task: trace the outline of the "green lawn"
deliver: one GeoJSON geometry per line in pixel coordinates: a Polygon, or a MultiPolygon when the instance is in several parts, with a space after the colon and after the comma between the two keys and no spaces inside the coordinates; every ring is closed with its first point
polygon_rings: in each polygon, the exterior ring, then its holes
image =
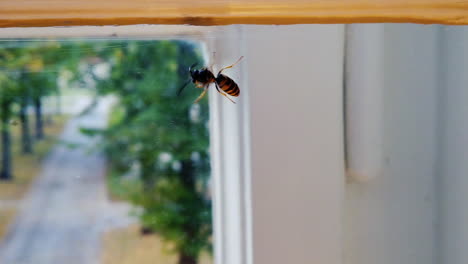
{"type": "MultiPolygon", "coordinates": [[[[132,264],[136,263],[141,264],[177,264],[177,256],[171,253],[169,249],[156,234],[141,236],[139,225],[134,225],[129,227],[120,229],[113,230],[105,234],[103,240],[102,264],[132,264]]],[[[213,262],[212,257],[207,254],[202,254],[199,264],[212,264],[213,262]]]]}

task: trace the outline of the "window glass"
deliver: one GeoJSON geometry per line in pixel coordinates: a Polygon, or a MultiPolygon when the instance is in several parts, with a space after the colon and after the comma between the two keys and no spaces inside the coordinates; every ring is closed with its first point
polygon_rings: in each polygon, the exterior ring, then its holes
{"type": "Polygon", "coordinates": [[[138,263],[212,263],[212,230],[209,153],[208,109],[207,96],[194,103],[203,89],[196,89],[190,78],[189,67],[195,64],[197,69],[204,66],[200,45],[195,42],[163,40],[43,39],[21,39],[0,41],[0,117],[1,121],[0,228],[0,263],[22,264],[33,263],[107,263],[111,264],[138,263]]]}

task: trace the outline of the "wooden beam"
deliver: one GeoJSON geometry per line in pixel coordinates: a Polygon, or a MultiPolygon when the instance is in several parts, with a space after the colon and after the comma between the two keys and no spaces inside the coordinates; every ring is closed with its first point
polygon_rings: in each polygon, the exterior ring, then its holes
{"type": "Polygon", "coordinates": [[[0,2],[0,27],[27,27],[50,26],[156,24],[222,25],[235,24],[265,24],[356,23],[407,22],[426,24],[448,24],[459,25],[468,24],[468,0],[311,0],[207,0],[203,1],[183,0],[84,0],[77,1],[65,0],[6,0],[0,2]]]}

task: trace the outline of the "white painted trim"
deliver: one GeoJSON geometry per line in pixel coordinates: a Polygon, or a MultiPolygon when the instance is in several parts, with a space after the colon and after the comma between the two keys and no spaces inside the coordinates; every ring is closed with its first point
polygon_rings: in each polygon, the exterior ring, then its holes
{"type": "Polygon", "coordinates": [[[440,250],[439,263],[462,264],[467,263],[468,253],[464,246],[468,243],[468,210],[466,202],[468,198],[468,164],[467,160],[468,154],[468,106],[467,102],[468,94],[468,27],[442,27],[440,38],[441,49],[440,58],[440,84],[438,97],[440,102],[439,145],[438,153],[440,161],[437,188],[439,200],[438,231],[438,245],[440,250]]]}
{"type": "MultiPolygon", "coordinates": [[[[228,70],[224,73],[235,80],[241,88],[242,97],[234,98],[236,105],[221,96],[212,86],[209,93],[210,102],[211,137],[212,155],[212,174],[215,188],[214,205],[215,255],[215,263],[232,264],[243,263],[247,264],[251,263],[249,221],[249,192],[248,188],[250,180],[249,158],[250,148],[248,132],[248,90],[243,88],[246,86],[245,77],[245,61],[241,61],[236,67],[228,70]]],[[[215,73],[222,67],[234,63],[243,53],[241,44],[243,35],[242,28],[238,26],[229,26],[213,32],[207,36],[209,53],[216,52],[214,69],[215,73]]]]}
{"type": "Polygon", "coordinates": [[[0,37],[3,39],[48,38],[75,38],[79,37],[94,38],[111,38],[152,39],[198,39],[213,29],[209,27],[175,25],[132,25],[130,26],[83,26],[61,27],[46,27],[14,28],[0,28],[0,37]]]}
{"type": "Polygon", "coordinates": [[[383,57],[384,42],[383,37],[383,24],[373,24],[357,25],[355,24],[347,26],[345,80],[346,93],[345,104],[346,108],[345,112],[346,120],[346,149],[347,171],[348,176],[353,180],[360,181],[367,181],[380,175],[382,171],[383,152],[382,147],[383,128],[382,124],[383,114],[383,100],[382,96],[384,80],[383,57]]]}

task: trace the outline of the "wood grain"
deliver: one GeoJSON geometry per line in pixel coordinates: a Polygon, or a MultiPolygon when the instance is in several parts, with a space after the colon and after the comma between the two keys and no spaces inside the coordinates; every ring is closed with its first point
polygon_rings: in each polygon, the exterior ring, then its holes
{"type": "Polygon", "coordinates": [[[143,24],[179,24],[202,25],[255,24],[277,24],[342,23],[395,22],[407,22],[427,24],[435,23],[461,25],[468,24],[468,0],[311,0],[232,0],[228,1],[212,0],[199,1],[191,0],[85,0],[78,1],[63,0],[0,0],[0,27],[62,26],[81,25],[120,25],[143,24]]]}

